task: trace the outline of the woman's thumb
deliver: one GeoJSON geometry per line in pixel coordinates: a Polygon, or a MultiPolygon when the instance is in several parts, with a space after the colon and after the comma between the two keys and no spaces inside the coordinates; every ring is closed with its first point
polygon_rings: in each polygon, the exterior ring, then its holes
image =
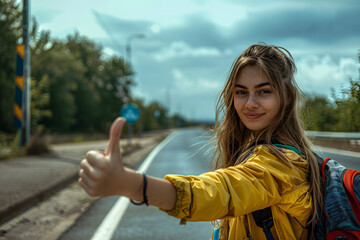
{"type": "Polygon", "coordinates": [[[108,156],[112,154],[118,154],[120,157],[120,148],[119,143],[122,130],[124,125],[126,121],[124,118],[120,117],[117,117],[112,124],[110,131],[110,139],[107,148],[105,152],[105,155],[108,156]]]}

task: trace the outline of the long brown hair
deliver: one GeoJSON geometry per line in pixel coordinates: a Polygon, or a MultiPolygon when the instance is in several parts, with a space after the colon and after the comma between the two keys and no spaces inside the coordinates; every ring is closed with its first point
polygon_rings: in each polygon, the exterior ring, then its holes
{"type": "Polygon", "coordinates": [[[212,137],[215,142],[215,150],[213,158],[216,162],[215,168],[224,168],[242,163],[248,155],[253,149],[255,144],[260,140],[269,147],[276,156],[290,166],[292,166],[283,153],[272,144],[276,142],[296,147],[304,156],[309,163],[310,168],[309,175],[310,190],[312,194],[314,206],[313,218],[317,215],[318,211],[317,206],[321,206],[322,198],[319,182],[318,183],[319,175],[317,160],[312,151],[310,142],[305,134],[305,129],[300,115],[301,107],[301,97],[302,93],[295,82],[294,75],[296,68],[293,58],[289,51],[282,47],[270,45],[259,44],[251,46],[244,51],[233,64],[225,86],[218,99],[215,125],[212,137]],[[270,84],[279,96],[280,100],[280,109],[278,114],[270,125],[264,129],[255,133],[249,130],[240,120],[234,106],[234,89],[236,80],[240,71],[247,66],[257,66],[267,77],[270,81],[270,84]]]}

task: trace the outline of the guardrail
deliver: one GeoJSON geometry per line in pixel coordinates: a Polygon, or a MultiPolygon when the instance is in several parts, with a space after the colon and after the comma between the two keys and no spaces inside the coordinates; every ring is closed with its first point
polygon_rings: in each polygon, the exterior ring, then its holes
{"type": "Polygon", "coordinates": [[[336,132],[324,132],[310,131],[306,131],[307,136],[310,138],[315,145],[334,148],[347,150],[360,152],[360,133],[356,133],[336,132]]]}

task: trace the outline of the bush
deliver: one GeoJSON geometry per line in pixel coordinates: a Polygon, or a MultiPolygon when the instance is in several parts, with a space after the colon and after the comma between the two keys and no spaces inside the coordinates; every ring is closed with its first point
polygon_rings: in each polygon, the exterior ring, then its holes
{"type": "Polygon", "coordinates": [[[47,139],[44,135],[37,133],[32,135],[29,142],[26,146],[26,154],[29,155],[38,155],[51,152],[47,139]]]}

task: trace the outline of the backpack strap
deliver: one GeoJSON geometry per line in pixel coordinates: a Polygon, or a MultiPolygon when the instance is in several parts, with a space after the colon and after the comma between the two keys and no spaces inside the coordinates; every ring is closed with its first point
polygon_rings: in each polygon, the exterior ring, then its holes
{"type": "Polygon", "coordinates": [[[349,202],[359,224],[360,224],[360,205],[355,194],[353,183],[354,183],[355,176],[360,174],[360,172],[357,171],[353,169],[348,169],[345,173],[343,178],[343,182],[345,187],[346,193],[349,200],[349,202]]]}
{"type": "Polygon", "coordinates": [[[274,239],[270,229],[272,228],[274,224],[271,209],[271,207],[267,207],[267,208],[259,210],[252,212],[252,214],[257,226],[263,229],[264,232],[267,239],[268,240],[272,240],[274,239]]]}

